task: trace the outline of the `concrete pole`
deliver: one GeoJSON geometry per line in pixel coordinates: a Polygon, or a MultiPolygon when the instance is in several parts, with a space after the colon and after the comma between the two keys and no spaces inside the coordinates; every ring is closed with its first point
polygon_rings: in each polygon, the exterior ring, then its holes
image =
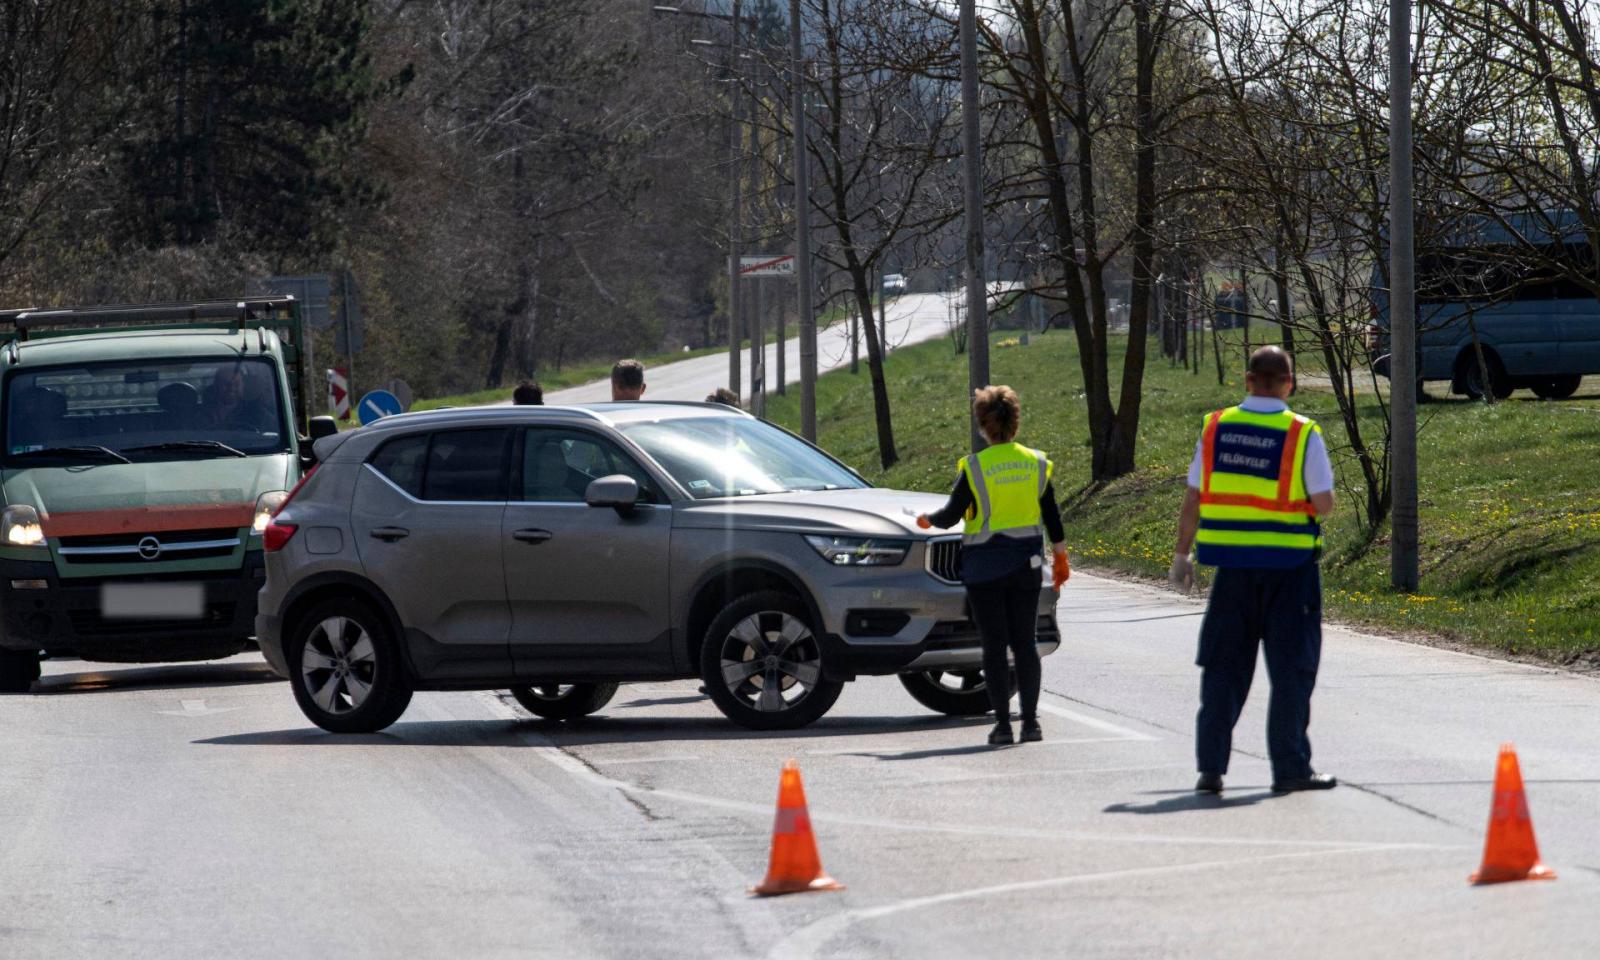
{"type": "MultiPolygon", "coordinates": [[[[966,289],[968,340],[969,393],[987,385],[990,379],[988,342],[987,295],[984,267],[984,237],[980,113],[976,33],[975,0],[961,0],[959,21],[966,237],[966,289]]],[[[985,446],[974,418],[971,424],[971,448],[976,452],[985,446]]]]}
{"type": "MultiPolygon", "coordinates": [[[[744,317],[740,273],[740,261],[742,234],[742,197],[743,151],[741,121],[741,97],[737,88],[730,88],[731,122],[730,126],[729,169],[731,181],[731,217],[729,229],[729,300],[728,305],[729,327],[729,389],[737,395],[741,389],[741,365],[740,356],[744,317]]],[[[732,37],[729,53],[729,77],[736,76],[739,68],[741,0],[733,0],[731,25],[732,37]]]]}
{"type": "Polygon", "coordinates": [[[756,416],[764,418],[766,414],[766,387],[764,306],[764,283],[758,280],[753,283],[755,306],[752,328],[752,353],[750,409],[756,416]]]}
{"type": "Polygon", "coordinates": [[[1390,379],[1392,517],[1391,522],[1391,581],[1397,591],[1415,592],[1419,586],[1418,471],[1416,440],[1416,321],[1414,295],[1414,263],[1410,45],[1410,0],[1390,0],[1390,280],[1389,317],[1391,346],[1390,379]]]}
{"type": "Polygon", "coordinates": [[[790,21],[793,151],[796,217],[796,277],[798,292],[799,349],[801,394],[801,436],[815,443],[817,434],[816,413],[817,346],[816,320],[812,303],[811,248],[808,139],[806,131],[804,50],[801,23],[801,0],[790,0],[790,21]]]}

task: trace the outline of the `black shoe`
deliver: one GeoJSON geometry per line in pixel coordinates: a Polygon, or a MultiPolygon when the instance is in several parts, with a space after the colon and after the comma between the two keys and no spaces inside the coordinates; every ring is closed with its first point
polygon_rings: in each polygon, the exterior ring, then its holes
{"type": "Polygon", "coordinates": [[[1271,787],[1273,793],[1289,793],[1294,792],[1332,789],[1337,786],[1337,779],[1331,775],[1314,773],[1306,777],[1278,780],[1274,781],[1271,787]]]}
{"type": "Polygon", "coordinates": [[[1014,744],[1012,728],[1008,722],[1002,722],[995,725],[988,737],[988,744],[994,746],[1014,744]]]}
{"type": "Polygon", "coordinates": [[[1022,742],[1037,742],[1042,741],[1042,730],[1037,719],[1023,719],[1021,726],[1021,736],[1020,738],[1022,742]]]}
{"type": "Polygon", "coordinates": [[[1196,793],[1219,794],[1223,791],[1223,778],[1221,774],[1203,773],[1198,777],[1195,788],[1196,793]]]}

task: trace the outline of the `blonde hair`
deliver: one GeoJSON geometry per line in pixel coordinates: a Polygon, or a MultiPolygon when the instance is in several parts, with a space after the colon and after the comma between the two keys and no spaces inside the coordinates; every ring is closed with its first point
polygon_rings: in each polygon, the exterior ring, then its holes
{"type": "Polygon", "coordinates": [[[991,443],[1006,443],[1014,439],[1018,432],[1020,424],[1020,402],[1017,394],[1011,387],[1004,385],[991,385],[975,390],[973,402],[973,413],[980,429],[991,443]]]}

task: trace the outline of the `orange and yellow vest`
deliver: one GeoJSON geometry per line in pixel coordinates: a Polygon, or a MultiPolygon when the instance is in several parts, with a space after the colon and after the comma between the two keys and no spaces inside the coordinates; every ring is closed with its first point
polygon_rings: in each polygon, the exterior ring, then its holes
{"type": "Polygon", "coordinates": [[[1198,563],[1221,567],[1258,568],[1289,568],[1314,560],[1323,545],[1322,533],[1304,484],[1304,469],[1308,440],[1321,429],[1313,420],[1292,412],[1260,413],[1233,407],[1210,414],[1205,421],[1201,453],[1202,477],[1199,527],[1196,538],[1198,563]]]}

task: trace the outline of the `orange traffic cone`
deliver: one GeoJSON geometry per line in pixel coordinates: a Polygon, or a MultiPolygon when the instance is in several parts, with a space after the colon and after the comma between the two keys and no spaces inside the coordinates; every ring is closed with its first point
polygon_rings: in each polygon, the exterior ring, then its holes
{"type": "Polygon", "coordinates": [[[788,760],[782,769],[768,873],[762,884],[750,892],[765,896],[810,891],[838,890],[844,887],[823,872],[809,818],[800,772],[796,760],[788,760]]]}
{"type": "Polygon", "coordinates": [[[1555,872],[1541,863],[1528,808],[1518,761],[1514,746],[1508,743],[1501,746],[1494,785],[1494,794],[1482,866],[1470,879],[1475,885],[1530,879],[1555,879],[1555,872]]]}

